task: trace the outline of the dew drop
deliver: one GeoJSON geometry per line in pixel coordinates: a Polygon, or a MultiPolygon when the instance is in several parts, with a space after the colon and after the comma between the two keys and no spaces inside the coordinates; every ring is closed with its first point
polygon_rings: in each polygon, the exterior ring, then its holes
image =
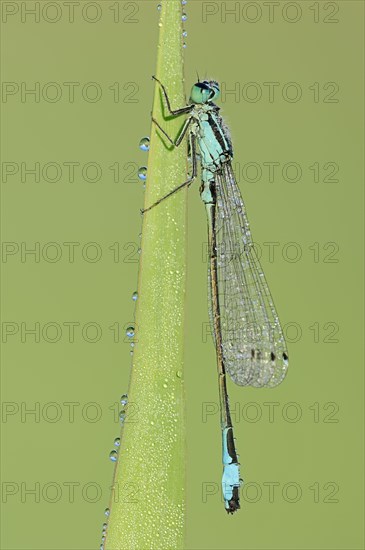
{"type": "Polygon", "coordinates": [[[102,530],[104,533],[107,529],[108,524],[105,522],[104,522],[102,526],[102,530]]]}
{"type": "Polygon", "coordinates": [[[147,178],[147,167],[143,166],[138,169],[138,178],[143,181],[145,181],[147,178]]]}
{"type": "Polygon", "coordinates": [[[138,293],[136,290],[132,295],[132,299],[133,301],[137,301],[138,297],[138,293]]]}
{"type": "Polygon", "coordinates": [[[108,508],[106,508],[104,512],[104,515],[108,517],[110,514],[110,509],[108,508]]]}
{"type": "Polygon", "coordinates": [[[160,2],[157,6],[157,10],[160,11],[161,11],[162,6],[161,6],[160,2]]]}
{"type": "Polygon", "coordinates": [[[179,369],[177,372],[176,370],[176,375],[178,378],[182,378],[182,373],[179,369]]]}
{"type": "Polygon", "coordinates": [[[109,459],[113,462],[116,462],[117,461],[117,457],[118,455],[117,451],[113,450],[112,450],[109,455],[109,459]]]}
{"type": "Polygon", "coordinates": [[[183,0],[181,1],[182,5],[186,5],[187,4],[187,0],[183,0]]]}
{"type": "Polygon", "coordinates": [[[188,34],[186,30],[184,30],[182,34],[183,37],[187,37],[188,34]]]}
{"type": "Polygon", "coordinates": [[[123,394],[121,397],[120,402],[124,407],[128,402],[128,398],[127,394],[123,394]]]}
{"type": "Polygon", "coordinates": [[[139,147],[142,151],[149,151],[150,147],[150,141],[149,137],[145,137],[140,140],[139,147]]]}
{"type": "Polygon", "coordinates": [[[184,49],[188,46],[187,45],[186,43],[183,43],[183,47],[184,49]]]}
{"type": "Polygon", "coordinates": [[[114,445],[117,447],[119,447],[121,442],[119,437],[117,437],[114,441],[114,445]]]}
{"type": "Polygon", "coordinates": [[[132,338],[135,334],[134,328],[133,326],[129,326],[126,330],[126,335],[128,338],[132,338]]]}
{"type": "Polygon", "coordinates": [[[187,19],[187,15],[188,14],[184,13],[182,15],[182,21],[186,21],[187,19]]]}
{"type": "Polygon", "coordinates": [[[121,422],[124,422],[125,418],[126,415],[125,410],[123,410],[119,412],[119,418],[121,422]]]}

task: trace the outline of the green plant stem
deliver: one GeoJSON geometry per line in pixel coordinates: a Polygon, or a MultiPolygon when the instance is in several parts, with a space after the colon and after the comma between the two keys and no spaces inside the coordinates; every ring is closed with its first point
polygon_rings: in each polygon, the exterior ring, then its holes
{"type": "MultiPolygon", "coordinates": [[[[142,239],[136,314],[136,342],[128,398],[127,414],[122,432],[119,458],[116,466],[105,550],[179,549],[184,547],[185,432],[183,370],[184,316],[186,247],[186,190],[182,190],[143,215],[142,239]]],[[[183,85],[182,12],[180,0],[162,0],[157,68],[156,75],[166,86],[173,106],[179,107],[185,104],[183,85]]],[[[172,149],[152,124],[145,199],[145,208],[186,179],[186,148],[183,143],[179,149],[172,149]]],[[[153,115],[173,137],[177,134],[185,119],[170,120],[163,105],[159,86],[155,84],[153,115]]]]}

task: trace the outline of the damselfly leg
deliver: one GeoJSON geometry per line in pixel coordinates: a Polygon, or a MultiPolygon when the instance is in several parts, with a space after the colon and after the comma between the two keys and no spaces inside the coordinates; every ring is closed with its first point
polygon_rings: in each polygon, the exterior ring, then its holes
{"type": "Polygon", "coordinates": [[[173,140],[161,126],[157,121],[157,120],[152,117],[152,121],[168,140],[173,146],[178,147],[181,143],[188,129],[191,122],[191,117],[188,118],[184,124],[180,132],[175,140],[173,140]]]}
{"type": "Polygon", "coordinates": [[[160,86],[163,92],[165,98],[169,113],[174,116],[175,116],[188,113],[192,111],[194,107],[194,105],[188,105],[181,108],[175,110],[171,109],[171,105],[170,100],[168,96],[167,91],[164,85],[154,76],[152,76],[152,79],[156,81],[160,86]]]}
{"type": "Polygon", "coordinates": [[[197,175],[197,168],[196,151],[195,138],[193,135],[189,135],[192,159],[192,173],[189,179],[184,182],[159,199],[154,203],[145,209],[141,210],[142,214],[150,210],[159,204],[166,199],[185,187],[190,185],[195,179],[197,175]]]}

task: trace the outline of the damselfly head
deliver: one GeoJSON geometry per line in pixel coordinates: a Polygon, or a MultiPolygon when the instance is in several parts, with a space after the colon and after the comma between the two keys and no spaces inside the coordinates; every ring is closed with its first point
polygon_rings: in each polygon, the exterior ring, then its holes
{"type": "Polygon", "coordinates": [[[206,80],[196,82],[192,88],[190,100],[194,103],[199,104],[203,104],[211,102],[215,100],[219,97],[220,93],[219,85],[216,81],[210,80],[211,81],[206,80]]]}

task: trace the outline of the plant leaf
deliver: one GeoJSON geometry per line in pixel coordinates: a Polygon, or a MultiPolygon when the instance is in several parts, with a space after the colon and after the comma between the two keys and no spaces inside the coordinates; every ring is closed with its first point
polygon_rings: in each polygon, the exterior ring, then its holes
{"type": "MultiPolygon", "coordinates": [[[[104,546],[106,550],[135,549],[178,549],[184,547],[185,432],[183,370],[184,314],[186,248],[186,188],[143,215],[142,248],[139,273],[135,336],[136,340],[126,413],[110,506],[110,516],[104,546]]],[[[185,105],[183,86],[182,11],[180,0],[162,0],[156,76],[166,85],[173,109],[185,105]]],[[[187,149],[185,140],[179,148],[173,149],[152,124],[145,199],[145,208],[187,179],[186,168],[187,149]]],[[[176,136],[184,121],[184,116],[173,120],[167,115],[158,84],[155,83],[153,115],[172,137],[176,136]]]]}

